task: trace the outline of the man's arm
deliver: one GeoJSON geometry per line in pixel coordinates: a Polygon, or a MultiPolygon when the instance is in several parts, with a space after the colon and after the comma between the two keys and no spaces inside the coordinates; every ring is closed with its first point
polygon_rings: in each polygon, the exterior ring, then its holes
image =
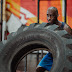
{"type": "Polygon", "coordinates": [[[72,35],[72,30],[69,25],[65,24],[64,26],[64,30],[65,30],[70,34],[72,35]]]}

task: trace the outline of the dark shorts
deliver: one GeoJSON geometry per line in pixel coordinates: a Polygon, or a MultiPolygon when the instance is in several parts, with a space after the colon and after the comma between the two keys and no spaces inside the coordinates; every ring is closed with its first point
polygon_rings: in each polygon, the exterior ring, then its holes
{"type": "Polygon", "coordinates": [[[50,52],[46,54],[42,59],[38,65],[39,66],[44,68],[49,71],[50,71],[51,68],[53,63],[53,58],[51,53],[50,52]]]}

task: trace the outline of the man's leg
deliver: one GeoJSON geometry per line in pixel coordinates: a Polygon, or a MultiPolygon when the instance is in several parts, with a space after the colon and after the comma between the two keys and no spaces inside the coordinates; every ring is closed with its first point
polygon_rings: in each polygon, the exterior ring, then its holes
{"type": "Polygon", "coordinates": [[[45,70],[50,71],[51,68],[53,63],[53,58],[51,53],[50,52],[46,54],[39,63],[36,69],[36,72],[44,72],[45,70]]]}

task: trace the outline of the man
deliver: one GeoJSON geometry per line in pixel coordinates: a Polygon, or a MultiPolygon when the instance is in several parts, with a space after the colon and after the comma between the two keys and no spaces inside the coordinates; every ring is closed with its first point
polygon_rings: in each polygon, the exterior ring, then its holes
{"type": "MultiPolygon", "coordinates": [[[[66,23],[59,21],[57,20],[59,19],[57,19],[59,15],[58,16],[58,11],[56,7],[49,7],[47,11],[47,19],[50,25],[51,24],[55,24],[67,31],[68,33],[72,35],[72,30],[66,23]]],[[[53,63],[53,58],[51,53],[50,52],[46,54],[45,57],[41,60],[36,69],[36,72],[44,72],[45,70],[50,71],[51,68],[53,63]]]]}

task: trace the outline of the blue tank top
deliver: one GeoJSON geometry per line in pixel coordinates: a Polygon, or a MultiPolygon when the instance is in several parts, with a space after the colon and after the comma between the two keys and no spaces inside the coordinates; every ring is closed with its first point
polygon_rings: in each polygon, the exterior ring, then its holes
{"type": "Polygon", "coordinates": [[[62,22],[61,28],[64,28],[65,22],[62,22]]]}

